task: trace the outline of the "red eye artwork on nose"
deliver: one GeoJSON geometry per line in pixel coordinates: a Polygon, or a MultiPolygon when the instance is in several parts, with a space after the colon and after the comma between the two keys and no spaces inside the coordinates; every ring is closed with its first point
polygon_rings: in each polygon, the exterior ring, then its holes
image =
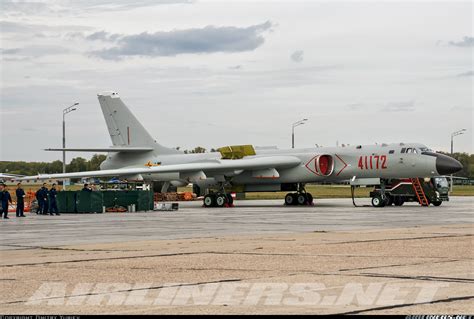
{"type": "Polygon", "coordinates": [[[314,174],[322,176],[329,176],[333,172],[334,166],[332,156],[328,155],[318,155],[314,157],[306,164],[307,169],[314,173],[314,174]]]}
{"type": "Polygon", "coordinates": [[[320,171],[322,175],[327,175],[328,172],[330,168],[329,165],[329,160],[328,156],[321,156],[317,162],[319,162],[319,171],[320,171]]]}

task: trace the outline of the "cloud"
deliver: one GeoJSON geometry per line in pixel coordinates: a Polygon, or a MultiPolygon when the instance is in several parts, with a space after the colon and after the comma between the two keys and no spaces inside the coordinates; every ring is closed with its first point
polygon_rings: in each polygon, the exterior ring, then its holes
{"type": "Polygon", "coordinates": [[[22,57],[39,57],[49,55],[53,55],[62,54],[70,52],[70,50],[66,48],[60,46],[46,45],[34,45],[18,48],[0,49],[0,53],[4,59],[3,55],[10,56],[8,55],[13,55],[17,58],[22,57]]]}
{"type": "Polygon", "coordinates": [[[470,70],[472,71],[469,71],[462,73],[456,75],[456,77],[470,77],[474,76],[474,71],[470,70]]]}
{"type": "Polygon", "coordinates": [[[127,10],[135,8],[153,6],[159,5],[180,4],[190,4],[195,2],[191,0],[137,0],[133,1],[127,0],[82,0],[78,1],[78,5],[83,7],[87,10],[103,9],[112,10],[127,10]]]}
{"type": "Polygon", "coordinates": [[[410,112],[415,110],[415,105],[414,101],[401,101],[397,102],[390,102],[385,105],[382,109],[382,111],[391,112],[410,112]]]}
{"type": "Polygon", "coordinates": [[[6,21],[0,21],[0,29],[2,33],[24,33],[33,35],[37,35],[40,32],[57,32],[68,31],[87,30],[92,29],[92,27],[76,25],[56,25],[34,24],[6,21]]]}
{"type": "Polygon", "coordinates": [[[19,48],[13,48],[9,49],[0,49],[0,52],[3,54],[17,54],[21,52],[21,49],[19,48]]]}
{"type": "Polygon", "coordinates": [[[183,4],[190,4],[195,2],[191,0],[137,0],[133,1],[127,0],[89,0],[54,2],[45,0],[37,1],[22,1],[2,0],[0,3],[0,15],[9,16],[21,16],[33,14],[36,15],[50,15],[67,14],[76,15],[82,12],[97,12],[98,10],[115,11],[123,11],[143,7],[147,7],[160,5],[183,4]]]}
{"type": "Polygon", "coordinates": [[[466,114],[468,113],[472,113],[472,109],[471,107],[459,106],[454,106],[450,108],[451,111],[456,112],[462,112],[466,114]]]}
{"type": "Polygon", "coordinates": [[[48,6],[45,2],[33,1],[20,2],[16,1],[2,0],[1,3],[0,8],[3,14],[7,13],[19,15],[20,14],[34,14],[40,12],[49,10],[48,6]]]}
{"type": "Polygon", "coordinates": [[[148,57],[165,56],[173,56],[181,54],[200,54],[220,52],[241,52],[254,50],[263,44],[265,40],[262,33],[270,29],[272,25],[270,21],[260,24],[242,28],[230,26],[231,27],[223,27],[207,26],[203,28],[197,28],[164,32],[149,33],[145,32],[140,34],[132,35],[110,35],[105,32],[97,32],[95,38],[104,38],[108,41],[113,38],[117,39],[116,46],[106,49],[92,52],[92,54],[100,57],[104,59],[118,59],[130,56],[144,56],[148,57]]]}
{"type": "Polygon", "coordinates": [[[355,111],[359,110],[363,107],[366,106],[362,103],[352,103],[345,106],[350,110],[355,111]]]}
{"type": "Polygon", "coordinates": [[[474,37],[465,36],[462,41],[454,42],[456,41],[451,41],[450,40],[449,45],[460,47],[462,47],[469,48],[474,47],[474,37]]]}
{"type": "Polygon", "coordinates": [[[293,61],[298,63],[303,61],[303,54],[304,54],[303,50],[298,50],[294,52],[293,52],[290,57],[293,61]]]}
{"type": "Polygon", "coordinates": [[[99,31],[91,34],[85,37],[85,39],[95,41],[93,40],[108,41],[113,41],[117,40],[120,36],[119,34],[111,34],[107,32],[103,31],[99,31]]]}

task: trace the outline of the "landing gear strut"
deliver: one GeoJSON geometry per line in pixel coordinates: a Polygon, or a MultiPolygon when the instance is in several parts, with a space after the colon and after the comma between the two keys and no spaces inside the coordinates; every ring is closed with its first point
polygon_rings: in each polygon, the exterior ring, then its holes
{"type": "Polygon", "coordinates": [[[383,207],[392,205],[393,201],[393,199],[387,196],[386,192],[385,191],[385,181],[381,179],[380,189],[380,193],[372,198],[371,203],[373,207],[383,207]]]}
{"type": "Polygon", "coordinates": [[[218,192],[216,193],[211,193],[204,196],[204,198],[203,203],[205,207],[232,207],[233,205],[233,198],[230,194],[226,194],[218,192]]]}
{"type": "Polygon", "coordinates": [[[314,201],[313,196],[309,193],[307,193],[305,189],[304,184],[300,183],[297,188],[297,192],[295,193],[290,193],[286,194],[284,202],[286,206],[303,205],[313,205],[314,201]]]}
{"type": "Polygon", "coordinates": [[[210,193],[204,196],[203,205],[206,207],[233,207],[233,197],[229,194],[225,193],[225,190],[223,184],[221,187],[221,191],[213,193],[210,193]]]}

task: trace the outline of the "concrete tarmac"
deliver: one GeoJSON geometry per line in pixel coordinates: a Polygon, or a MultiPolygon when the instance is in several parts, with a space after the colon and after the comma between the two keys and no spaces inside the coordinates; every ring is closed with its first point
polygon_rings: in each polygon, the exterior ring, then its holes
{"type": "MultiPolygon", "coordinates": [[[[414,204],[382,208],[365,207],[353,208],[350,199],[318,200],[315,207],[285,207],[278,201],[237,201],[234,208],[204,209],[199,202],[180,203],[179,211],[48,216],[29,215],[25,218],[13,218],[0,221],[2,240],[0,247],[0,285],[3,293],[0,308],[1,314],[63,314],[232,313],[312,313],[333,314],[350,313],[373,314],[474,313],[473,233],[474,219],[472,197],[456,197],[439,207],[421,207],[414,204]]],[[[357,199],[359,204],[369,204],[368,199],[357,199]]]]}
{"type": "MultiPolygon", "coordinates": [[[[64,214],[60,216],[41,216],[28,214],[27,218],[12,218],[0,224],[1,237],[0,250],[12,249],[19,245],[27,245],[47,246],[144,240],[189,238],[234,235],[274,233],[295,233],[321,231],[354,230],[364,230],[386,228],[397,228],[430,225],[443,225],[469,223],[474,222],[473,208],[474,197],[453,197],[450,202],[445,202],[439,207],[422,207],[414,203],[407,203],[401,207],[392,206],[383,208],[365,207],[353,207],[351,199],[318,199],[315,206],[283,206],[281,200],[252,200],[236,201],[234,208],[203,208],[201,201],[189,202],[181,202],[179,211],[163,212],[153,212],[90,214],[64,214]]],[[[358,205],[370,205],[369,199],[356,199],[358,205]]]]}

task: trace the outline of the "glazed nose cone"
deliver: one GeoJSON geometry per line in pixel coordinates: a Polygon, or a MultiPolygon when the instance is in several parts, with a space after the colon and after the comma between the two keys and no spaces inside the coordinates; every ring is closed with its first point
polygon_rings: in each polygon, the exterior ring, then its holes
{"type": "Polygon", "coordinates": [[[436,163],[436,169],[439,175],[447,175],[456,173],[463,169],[463,165],[460,162],[453,158],[446,155],[441,154],[437,154],[436,163]]]}

